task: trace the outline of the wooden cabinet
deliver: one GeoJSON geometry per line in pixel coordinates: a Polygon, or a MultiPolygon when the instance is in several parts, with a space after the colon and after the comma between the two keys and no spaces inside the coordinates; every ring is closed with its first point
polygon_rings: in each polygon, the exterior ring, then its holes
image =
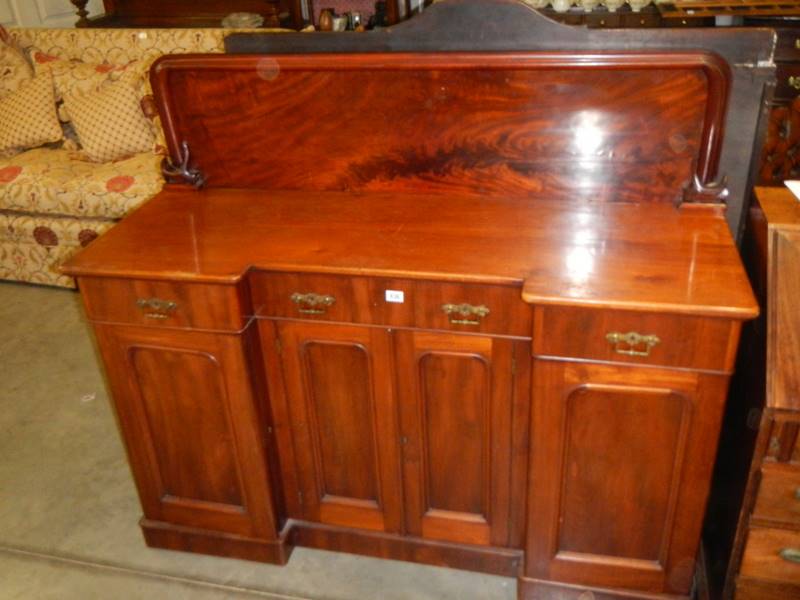
{"type": "MultiPolygon", "coordinates": [[[[519,523],[512,520],[512,503],[516,517],[525,509],[520,496],[512,497],[512,475],[520,488],[527,456],[513,450],[514,443],[524,444],[524,431],[512,427],[513,416],[527,418],[525,393],[518,399],[515,360],[528,361],[529,344],[508,339],[443,332],[387,329],[372,327],[298,321],[264,321],[260,323],[264,345],[278,348],[283,384],[274,397],[285,398],[284,413],[290,427],[299,482],[300,505],[297,517],[320,523],[406,534],[428,539],[471,544],[519,547],[519,523]]],[[[520,369],[521,389],[527,389],[527,369],[520,369]]]]}
{"type": "Polygon", "coordinates": [[[766,307],[766,313],[746,327],[738,362],[739,374],[725,417],[727,435],[722,438],[704,537],[705,549],[710,567],[708,579],[712,596],[740,600],[800,599],[800,395],[800,337],[800,314],[796,308],[800,287],[800,204],[787,188],[758,188],[745,235],[744,255],[756,292],[766,307]]]}
{"type": "MultiPolygon", "coordinates": [[[[506,546],[510,544],[509,529],[512,502],[519,502],[511,495],[513,410],[515,403],[515,342],[506,339],[422,331],[399,331],[396,336],[397,381],[404,449],[403,465],[407,532],[426,538],[471,544],[506,546]]],[[[516,347],[521,361],[528,360],[529,350],[524,343],[516,347]]]]}
{"type": "Polygon", "coordinates": [[[366,46],[348,55],[349,36],[270,36],[277,49],[270,54],[162,57],[151,72],[175,176],[208,183],[201,191],[174,182],[71,260],[65,271],[78,277],[96,326],[146,513],[145,532],[152,545],[203,551],[199,530],[216,552],[245,556],[244,544],[274,549],[276,562],[297,545],[517,576],[519,600],[602,598],[688,600],[720,420],[741,323],[759,312],[712,181],[733,171],[719,168],[728,93],[735,118],[743,76],[759,85],[749,66],[766,49],[767,33],[721,34],[708,42],[682,32],[677,50],[650,44],[647,52],[604,52],[599,38],[580,40],[519,3],[458,0],[433,4],[416,23],[361,38],[366,46]],[[581,49],[562,53],[553,39],[581,49]],[[181,511],[166,511],[177,492],[181,511]],[[322,37],[332,45],[311,51],[322,37]]]}
{"type": "Polygon", "coordinates": [[[294,446],[301,498],[302,518],[316,522],[399,533],[402,519],[399,449],[400,442],[394,387],[391,374],[391,347],[388,333],[381,329],[355,326],[300,322],[278,322],[277,327],[286,402],[294,446]]]}
{"type": "Polygon", "coordinates": [[[177,547],[187,540],[208,552],[284,563],[287,557],[277,543],[279,525],[270,485],[263,399],[256,394],[260,387],[250,367],[253,340],[250,330],[240,335],[171,330],[116,324],[96,324],[95,331],[144,513],[143,527],[148,541],[160,546],[177,547]]]}
{"type": "Polygon", "coordinates": [[[531,521],[528,528],[528,557],[526,575],[535,579],[558,580],[598,587],[659,589],[682,594],[690,587],[695,567],[695,556],[702,520],[727,378],[719,375],[643,367],[537,360],[534,367],[532,446],[537,449],[532,458],[529,492],[531,521]]]}
{"type": "Polygon", "coordinates": [[[798,144],[800,136],[800,29],[793,18],[760,18],[752,17],[747,19],[745,23],[757,26],[775,28],[776,44],[774,56],[776,77],[774,93],[770,100],[765,139],[761,154],[760,166],[757,183],[765,186],[772,185],[781,186],[786,179],[796,179],[800,173],[800,161],[798,157],[798,144]]]}

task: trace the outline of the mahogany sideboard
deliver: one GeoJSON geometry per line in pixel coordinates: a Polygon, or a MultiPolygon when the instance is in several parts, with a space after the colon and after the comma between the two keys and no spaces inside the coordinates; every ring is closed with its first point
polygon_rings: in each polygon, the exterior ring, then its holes
{"type": "Polygon", "coordinates": [[[686,599],[690,593],[723,409],[742,323],[759,313],[721,204],[724,189],[716,183],[732,76],[725,58],[699,49],[670,52],[452,52],[280,55],[185,55],[160,58],[150,73],[171,156],[164,169],[174,183],[64,265],[77,279],[99,346],[144,514],[141,524],[148,545],[285,564],[297,544],[516,576],[520,599],[579,598],[589,589],[597,598],[686,599]]]}

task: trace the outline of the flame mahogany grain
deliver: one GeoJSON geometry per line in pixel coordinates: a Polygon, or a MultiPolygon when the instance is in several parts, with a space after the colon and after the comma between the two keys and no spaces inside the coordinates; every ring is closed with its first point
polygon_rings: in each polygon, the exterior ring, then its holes
{"type": "Polygon", "coordinates": [[[165,115],[164,124],[173,163],[178,161],[180,143],[188,142],[195,166],[208,177],[207,186],[290,190],[403,192],[492,196],[513,194],[522,197],[634,202],[678,202],[695,173],[705,182],[716,175],[730,80],[728,65],[711,53],[548,53],[361,54],[312,56],[171,56],[160,59],[151,72],[155,93],[165,115]]]}

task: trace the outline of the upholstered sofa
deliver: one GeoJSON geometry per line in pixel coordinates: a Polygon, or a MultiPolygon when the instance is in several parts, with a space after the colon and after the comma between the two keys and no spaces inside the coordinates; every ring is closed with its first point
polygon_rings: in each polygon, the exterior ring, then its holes
{"type": "MultiPolygon", "coordinates": [[[[88,158],[81,151],[80,140],[65,140],[0,158],[0,279],[12,280],[74,288],[74,281],[58,272],[58,266],[70,255],[108,229],[119,219],[159,191],[163,184],[160,167],[164,152],[157,119],[153,119],[153,143],[151,149],[112,161],[100,162],[88,158]]],[[[157,57],[165,53],[222,52],[224,35],[232,31],[223,29],[11,29],[6,36],[32,63],[61,60],[72,64],[85,63],[84,72],[108,72],[135,65],[143,98],[149,91],[148,68],[157,57]]]]}

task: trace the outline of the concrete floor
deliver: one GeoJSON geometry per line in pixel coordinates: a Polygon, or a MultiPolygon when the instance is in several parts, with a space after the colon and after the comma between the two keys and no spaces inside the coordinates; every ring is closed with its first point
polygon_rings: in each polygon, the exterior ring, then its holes
{"type": "Polygon", "coordinates": [[[298,548],[284,567],[146,548],[137,525],[140,510],[91,339],[76,293],[72,291],[0,282],[0,599],[179,599],[205,600],[258,598],[331,600],[400,599],[429,600],[513,600],[517,584],[511,579],[440,568],[298,548]]]}

